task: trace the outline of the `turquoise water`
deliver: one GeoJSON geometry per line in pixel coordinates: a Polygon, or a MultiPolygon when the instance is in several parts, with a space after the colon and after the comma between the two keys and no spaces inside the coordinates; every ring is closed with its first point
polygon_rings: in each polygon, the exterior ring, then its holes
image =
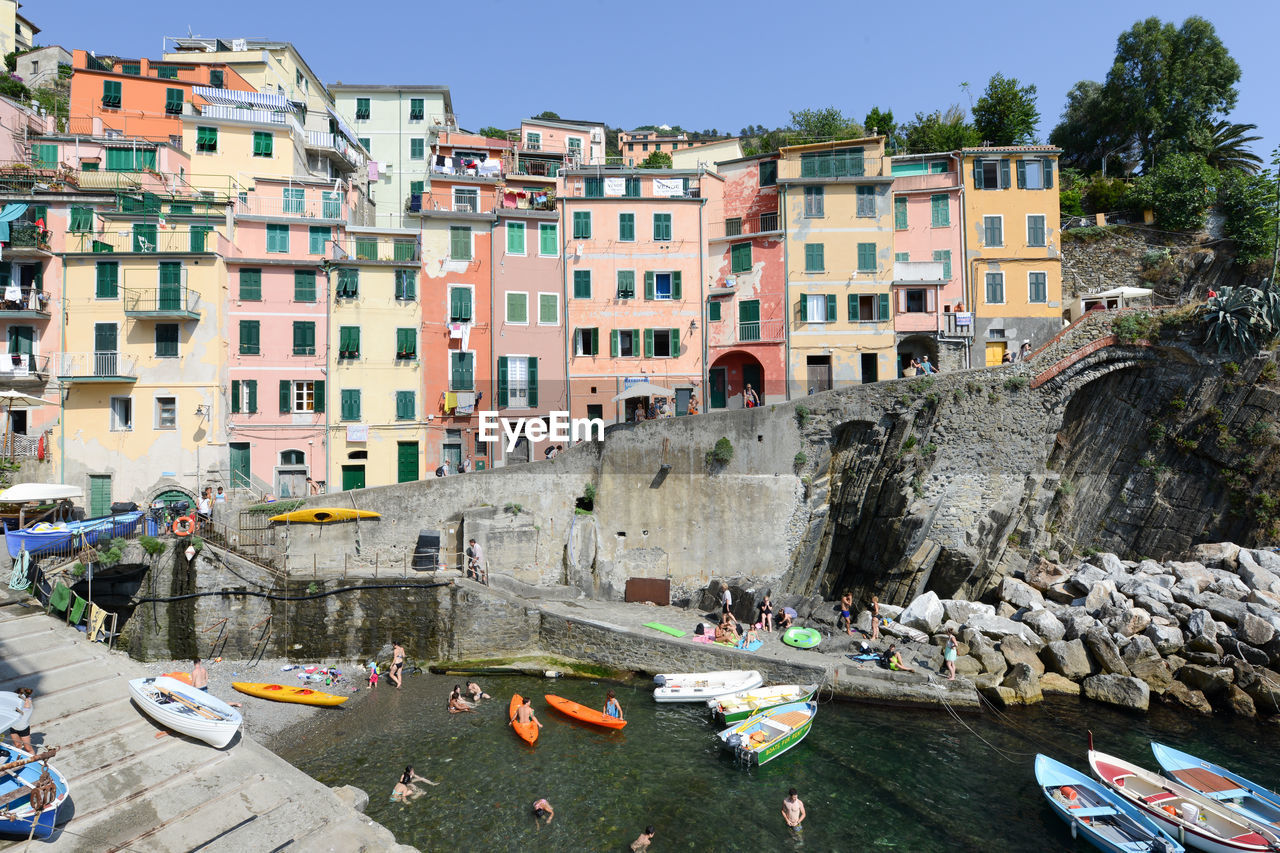
{"type": "Polygon", "coordinates": [[[744,770],[719,748],[702,705],[655,705],[647,680],[624,684],[516,677],[479,680],[496,697],[471,714],[449,715],[444,706],[455,677],[423,675],[408,678],[400,691],[381,687],[351,710],[327,713],[280,752],[292,762],[327,785],[354,784],[370,793],[368,815],[420,850],[623,851],[649,822],[658,829],[652,850],[759,851],[1061,851],[1093,849],[1075,844],[1033,786],[1032,753],[1042,751],[1085,771],[1086,730],[1093,729],[1098,749],[1156,767],[1147,744],[1153,738],[1225,765],[1259,782],[1280,787],[1279,731],[1265,724],[1181,716],[1157,707],[1148,716],[1131,715],[1072,698],[1010,713],[1005,723],[993,718],[836,703],[823,704],[807,740],[763,768],[744,770]],[[616,691],[630,724],[615,734],[574,722],[547,708],[541,696],[550,692],[599,708],[609,687],[616,691]],[[528,748],[503,722],[512,691],[531,696],[544,727],[536,747],[528,748]],[[405,763],[440,784],[409,804],[389,803],[389,794],[405,763]],[[809,811],[801,837],[792,836],[780,816],[781,800],[793,785],[809,811]],[[550,827],[535,828],[529,805],[540,796],[552,802],[556,816],[550,827]]]}

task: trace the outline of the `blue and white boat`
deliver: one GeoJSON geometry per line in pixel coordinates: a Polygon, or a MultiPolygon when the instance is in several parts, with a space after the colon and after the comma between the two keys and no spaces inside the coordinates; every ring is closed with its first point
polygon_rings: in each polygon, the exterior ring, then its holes
{"type": "Polygon", "coordinates": [[[1035,772],[1037,783],[1051,806],[1070,827],[1073,838],[1082,837],[1100,850],[1110,853],[1183,853],[1184,848],[1174,840],[1138,809],[1111,793],[1105,786],[1068,766],[1038,753],[1035,760],[1035,772]]]}
{"type": "Polygon", "coordinates": [[[1252,820],[1280,831],[1280,795],[1260,785],[1217,765],[1159,743],[1152,742],[1151,747],[1155,757],[1166,776],[1252,820]]]}
{"type": "MultiPolygon", "coordinates": [[[[68,787],[65,778],[44,759],[38,760],[32,754],[8,745],[0,745],[0,834],[48,838],[54,831],[58,811],[68,797],[68,787]]],[[[0,703],[0,728],[7,728],[21,716],[20,699],[17,707],[10,701],[0,703]]],[[[2,693],[0,697],[19,698],[14,693],[2,693]]],[[[57,750],[49,750],[40,755],[51,756],[57,750]]]]}
{"type": "Polygon", "coordinates": [[[16,559],[24,549],[33,557],[56,550],[66,550],[86,543],[91,545],[131,533],[137,526],[143,515],[142,511],[134,511],[80,521],[48,523],[44,522],[25,528],[5,531],[6,546],[10,556],[16,559]]]}

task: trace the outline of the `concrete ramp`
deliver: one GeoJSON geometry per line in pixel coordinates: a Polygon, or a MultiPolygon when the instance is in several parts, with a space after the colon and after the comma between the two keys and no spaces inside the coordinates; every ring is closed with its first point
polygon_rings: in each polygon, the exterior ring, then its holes
{"type": "MultiPolygon", "coordinates": [[[[111,652],[33,606],[0,596],[0,692],[30,685],[36,692],[31,736],[35,745],[59,747],[54,764],[68,779],[72,807],[65,807],[59,818],[70,817],[49,842],[37,842],[38,849],[53,851],[200,851],[207,853],[238,851],[413,851],[396,843],[390,832],[344,804],[332,791],[250,739],[239,736],[228,749],[218,750],[179,735],[156,736],[161,729],[135,707],[127,692],[127,680],[150,674],[123,653],[111,652]]],[[[0,851],[21,849],[26,839],[0,838],[0,851]]]]}

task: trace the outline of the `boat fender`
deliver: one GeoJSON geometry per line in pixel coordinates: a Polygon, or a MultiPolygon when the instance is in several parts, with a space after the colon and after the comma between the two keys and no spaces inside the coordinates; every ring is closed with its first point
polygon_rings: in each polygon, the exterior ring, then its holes
{"type": "Polygon", "coordinates": [[[174,521],[172,528],[175,535],[181,537],[189,536],[193,532],[195,524],[194,519],[190,516],[181,516],[174,521]]]}

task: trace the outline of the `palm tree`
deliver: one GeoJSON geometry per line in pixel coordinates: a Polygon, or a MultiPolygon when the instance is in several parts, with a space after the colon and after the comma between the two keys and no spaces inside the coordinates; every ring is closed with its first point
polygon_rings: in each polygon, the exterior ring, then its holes
{"type": "Polygon", "coordinates": [[[1236,124],[1224,120],[1208,125],[1209,136],[1205,157],[1210,166],[1220,171],[1236,169],[1256,174],[1261,167],[1264,161],[1247,147],[1249,143],[1261,141],[1260,135],[1246,135],[1258,128],[1253,124],[1236,124]]]}

